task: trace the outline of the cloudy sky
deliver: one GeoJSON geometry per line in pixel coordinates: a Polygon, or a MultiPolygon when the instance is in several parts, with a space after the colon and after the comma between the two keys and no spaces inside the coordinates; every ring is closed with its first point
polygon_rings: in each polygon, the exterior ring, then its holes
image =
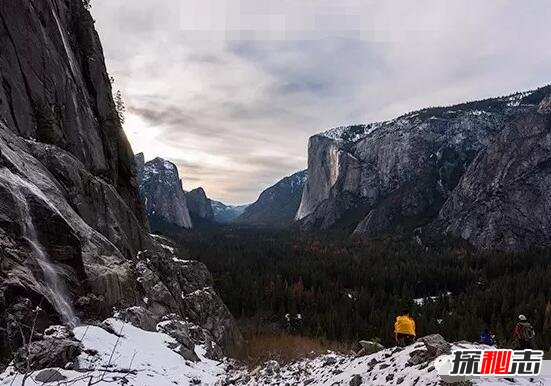
{"type": "Polygon", "coordinates": [[[92,11],[103,42],[108,67],[124,97],[128,110],[125,129],[136,152],[143,151],[148,159],[158,156],[172,160],[178,165],[186,189],[203,186],[211,197],[230,203],[253,202],[261,190],[287,175],[306,167],[308,136],[335,126],[384,120],[421,107],[449,104],[534,88],[551,82],[551,54],[548,25],[551,18],[551,5],[548,1],[466,0],[370,1],[340,0],[92,0],[92,11]]]}

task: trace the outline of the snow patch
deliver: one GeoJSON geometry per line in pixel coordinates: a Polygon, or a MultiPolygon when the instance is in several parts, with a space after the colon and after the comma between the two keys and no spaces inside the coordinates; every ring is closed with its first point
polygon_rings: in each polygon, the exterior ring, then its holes
{"type": "MultiPolygon", "coordinates": [[[[105,321],[120,337],[109,332],[97,326],[84,325],[74,329],[75,337],[81,341],[86,351],[78,357],[78,365],[81,370],[77,371],[55,368],[67,378],[67,384],[78,386],[88,385],[91,378],[98,381],[97,385],[119,384],[167,386],[200,384],[205,385],[215,385],[220,383],[225,373],[225,369],[222,363],[205,358],[205,350],[197,345],[195,350],[200,359],[197,363],[190,362],[169,348],[168,344],[176,345],[177,343],[173,338],[163,333],[145,331],[117,319],[112,318],[105,321]]],[[[10,367],[0,374],[0,385],[22,385],[23,379],[21,374],[12,374],[14,368],[10,367]]],[[[26,381],[25,385],[43,385],[43,383],[32,379],[41,371],[36,371],[26,381]]]]}
{"type": "Polygon", "coordinates": [[[422,298],[419,298],[413,299],[413,301],[416,305],[421,306],[422,306],[428,302],[433,302],[445,296],[448,297],[452,295],[452,293],[450,292],[445,292],[447,293],[435,296],[430,296],[422,298]]]}

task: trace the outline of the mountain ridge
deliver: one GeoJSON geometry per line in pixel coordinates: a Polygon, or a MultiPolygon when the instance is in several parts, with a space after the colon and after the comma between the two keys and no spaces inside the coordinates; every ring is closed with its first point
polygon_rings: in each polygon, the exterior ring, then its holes
{"type": "MultiPolygon", "coordinates": [[[[545,126],[549,116],[537,107],[551,91],[551,86],[545,86],[535,90],[517,93],[504,97],[492,98],[445,107],[427,108],[405,114],[393,120],[370,124],[335,128],[312,136],[309,141],[308,158],[309,175],[295,219],[302,228],[312,230],[319,229],[344,228],[357,235],[364,237],[386,232],[403,225],[413,228],[433,222],[433,226],[425,228],[441,234],[453,234],[466,239],[477,247],[485,249],[492,248],[509,250],[522,249],[535,243],[550,243],[549,235],[543,228],[537,230],[527,221],[514,225],[529,229],[523,236],[509,235],[507,240],[500,239],[499,234],[487,235],[484,241],[474,238],[473,234],[483,232],[481,224],[467,234],[460,232],[460,226],[437,228],[436,223],[443,224],[447,221],[433,221],[451,212],[440,211],[477,156],[490,149],[501,133],[511,131],[516,122],[526,118],[526,124],[537,123],[531,134],[524,130],[524,136],[516,137],[528,142],[530,135],[540,135],[540,144],[546,144],[545,126]],[[531,239],[532,232],[544,235],[531,239]]],[[[538,180],[537,199],[544,203],[542,192],[547,185],[545,178],[549,170],[545,168],[538,180]]],[[[540,156],[539,165],[545,165],[546,156],[544,151],[540,156]]],[[[530,153],[525,149],[520,157],[527,159],[530,153]]],[[[501,212],[496,218],[507,214],[501,212]]],[[[543,206],[541,214],[547,212],[543,206]]]]}
{"type": "Polygon", "coordinates": [[[252,226],[273,227],[283,227],[291,225],[295,216],[302,194],[303,187],[307,179],[307,171],[303,170],[283,178],[271,186],[262,191],[258,199],[247,207],[243,213],[235,220],[235,224],[252,226]]]}

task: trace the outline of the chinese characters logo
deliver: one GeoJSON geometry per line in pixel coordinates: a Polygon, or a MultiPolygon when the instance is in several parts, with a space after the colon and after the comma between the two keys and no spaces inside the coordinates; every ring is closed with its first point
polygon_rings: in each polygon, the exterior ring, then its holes
{"type": "Polygon", "coordinates": [[[535,350],[511,350],[501,349],[499,350],[458,350],[453,352],[451,375],[456,376],[534,376],[539,375],[543,358],[543,351],[535,350]]]}

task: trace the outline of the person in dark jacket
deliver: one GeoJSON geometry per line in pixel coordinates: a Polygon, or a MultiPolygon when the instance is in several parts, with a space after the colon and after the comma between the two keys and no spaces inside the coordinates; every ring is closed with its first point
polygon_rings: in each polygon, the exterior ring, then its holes
{"type": "Polygon", "coordinates": [[[518,320],[513,332],[514,334],[514,340],[515,348],[520,350],[531,349],[533,348],[533,341],[535,336],[535,332],[533,327],[527,320],[526,315],[519,315],[518,320]]]}
{"type": "Polygon", "coordinates": [[[492,346],[496,345],[496,342],[495,335],[493,335],[490,329],[485,329],[481,332],[480,337],[480,343],[485,345],[492,346]]]}

